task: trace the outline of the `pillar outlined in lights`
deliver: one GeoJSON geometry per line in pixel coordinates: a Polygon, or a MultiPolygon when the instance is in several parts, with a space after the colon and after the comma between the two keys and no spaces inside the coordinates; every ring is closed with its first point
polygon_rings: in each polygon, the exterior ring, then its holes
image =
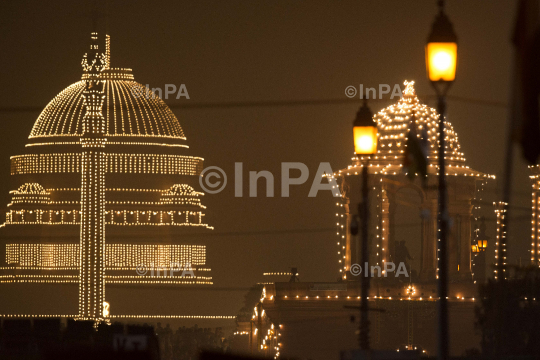
{"type": "Polygon", "coordinates": [[[506,236],[507,238],[506,226],[507,208],[508,204],[502,201],[494,203],[496,216],[497,220],[497,230],[495,256],[495,262],[494,279],[497,280],[497,279],[506,280],[507,278],[506,267],[507,263],[506,254],[506,236]]]}
{"type": "Polygon", "coordinates": [[[104,265],[105,245],[105,155],[104,151],[106,140],[105,135],[105,119],[101,110],[105,99],[104,90],[104,81],[99,78],[101,71],[109,66],[109,54],[99,54],[98,38],[97,33],[92,33],[91,38],[90,52],[84,56],[82,64],[86,77],[83,97],[86,110],[83,120],[83,134],[80,140],[82,147],[81,188],[80,260],[79,281],[79,309],[78,320],[104,321],[105,283],[105,269],[104,265]]]}
{"type": "Polygon", "coordinates": [[[530,179],[532,183],[532,207],[531,230],[531,265],[536,267],[540,267],[540,165],[529,165],[529,171],[531,172],[530,179]]]}

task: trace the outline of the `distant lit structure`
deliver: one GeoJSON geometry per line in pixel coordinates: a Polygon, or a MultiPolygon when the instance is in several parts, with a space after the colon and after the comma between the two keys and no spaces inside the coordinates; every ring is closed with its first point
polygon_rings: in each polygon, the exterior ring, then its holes
{"type": "MultiPolygon", "coordinates": [[[[424,280],[437,279],[436,235],[437,227],[437,213],[438,137],[439,114],[435,110],[419,102],[414,89],[414,82],[406,82],[403,96],[397,103],[379,111],[373,118],[377,125],[379,142],[376,154],[371,156],[368,168],[370,176],[370,185],[377,197],[376,232],[376,242],[370,252],[375,254],[375,265],[383,266],[385,262],[395,259],[395,242],[396,238],[395,219],[396,193],[405,188],[414,189],[421,201],[420,210],[424,211],[422,217],[421,260],[420,278],[424,280]],[[418,179],[412,183],[407,177],[407,170],[403,167],[407,136],[412,129],[417,132],[417,137],[426,144],[428,165],[427,185],[424,189],[418,179]]],[[[450,230],[449,247],[449,274],[451,279],[469,281],[471,277],[471,250],[473,211],[480,207],[473,204],[480,198],[485,182],[496,177],[469,168],[466,164],[464,155],[461,150],[457,135],[450,123],[445,121],[446,140],[445,145],[446,173],[448,177],[449,205],[450,217],[455,219],[450,230]]],[[[360,262],[353,256],[356,253],[349,229],[352,216],[350,205],[355,202],[350,200],[357,191],[350,190],[358,180],[349,180],[351,176],[360,175],[365,164],[363,156],[354,156],[352,165],[333,174],[340,185],[342,197],[336,204],[338,258],[341,276],[345,279],[352,263],[360,262]]]]}
{"type": "Polygon", "coordinates": [[[531,264],[540,267],[540,165],[536,165],[532,166],[528,166],[531,173],[530,177],[532,184],[532,208],[531,231],[531,264]]]}
{"type": "Polygon", "coordinates": [[[92,33],[91,49],[84,57],[82,79],[63,90],[45,107],[32,128],[25,154],[11,157],[11,171],[13,186],[5,223],[0,226],[0,283],[71,283],[79,285],[79,305],[78,318],[99,321],[107,314],[114,313],[115,306],[106,302],[105,284],[210,285],[212,281],[206,262],[206,247],[202,241],[187,240],[186,235],[213,230],[205,221],[205,207],[201,202],[202,192],[196,191],[199,175],[203,167],[203,158],[190,155],[184,133],[177,118],[161,99],[135,81],[130,69],[111,67],[110,37],[105,38],[105,52],[101,52],[97,33],[92,33]],[[147,277],[153,270],[174,271],[176,266],[193,269],[194,277],[147,277]]]}
{"type": "MultiPolygon", "coordinates": [[[[366,168],[369,175],[369,192],[372,196],[370,233],[374,234],[368,251],[371,280],[374,285],[368,293],[369,308],[379,310],[367,312],[370,325],[370,346],[377,349],[394,350],[402,346],[407,350],[418,348],[434,354],[437,348],[436,328],[438,321],[436,314],[440,301],[437,291],[437,241],[439,137],[439,115],[436,110],[420,103],[416,95],[413,82],[406,82],[403,97],[395,104],[382,109],[371,118],[377,129],[378,142],[366,141],[361,144],[377,144],[376,153],[369,155],[355,155],[350,166],[333,174],[340,188],[341,197],[337,199],[335,216],[338,262],[341,279],[336,282],[302,282],[298,283],[278,282],[264,285],[262,307],[272,323],[279,328],[279,350],[283,357],[332,357],[331,350],[357,347],[358,321],[358,303],[362,304],[363,297],[362,280],[366,271],[359,245],[351,231],[351,224],[356,213],[353,205],[358,203],[362,195],[360,191],[361,176],[366,168]],[[418,237],[409,236],[408,242],[416,242],[419,252],[418,276],[400,278],[393,274],[384,274],[384,265],[389,262],[406,261],[395,243],[406,235],[396,227],[397,204],[413,207],[421,221],[418,237]],[[418,172],[411,180],[408,173],[413,167],[405,168],[407,139],[411,133],[417,136],[427,157],[427,174],[425,180],[418,172]],[[411,190],[420,201],[416,202],[400,196],[399,192],[406,189],[411,190]],[[363,272],[350,271],[354,264],[362,264],[363,272]],[[312,346],[319,343],[336,345],[320,347],[312,346]]],[[[480,341],[474,330],[475,302],[478,295],[471,267],[472,257],[473,223],[479,220],[485,184],[495,177],[469,168],[460,147],[457,135],[450,123],[445,121],[445,142],[444,151],[448,184],[448,203],[449,215],[452,220],[448,238],[450,283],[448,289],[449,312],[453,321],[450,327],[453,337],[454,351],[461,352],[480,341]]],[[[250,333],[247,322],[237,328],[239,332],[250,333]]],[[[478,244],[485,248],[487,238],[482,238],[478,244]]],[[[365,146],[367,153],[373,146],[365,146]]]]}

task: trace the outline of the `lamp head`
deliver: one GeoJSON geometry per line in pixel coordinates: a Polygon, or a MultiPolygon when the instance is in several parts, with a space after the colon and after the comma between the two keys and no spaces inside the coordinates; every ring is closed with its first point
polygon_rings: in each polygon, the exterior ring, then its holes
{"type": "Polygon", "coordinates": [[[371,155],[376,153],[377,147],[377,127],[373,120],[373,115],[365,100],[363,104],[359,110],[353,123],[353,132],[355,149],[355,153],[359,155],[371,155]]]}
{"type": "Polygon", "coordinates": [[[432,83],[436,90],[440,94],[445,93],[455,79],[457,64],[457,37],[454,31],[453,26],[445,12],[441,4],[440,10],[434,22],[430,33],[428,37],[425,50],[426,56],[426,66],[428,78],[432,83]]]}

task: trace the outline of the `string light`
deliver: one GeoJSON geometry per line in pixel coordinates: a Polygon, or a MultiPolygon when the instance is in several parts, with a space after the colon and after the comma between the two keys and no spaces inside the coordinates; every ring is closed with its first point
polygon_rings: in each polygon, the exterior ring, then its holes
{"type": "MultiPolygon", "coordinates": [[[[205,319],[209,320],[222,319],[236,319],[236,316],[230,315],[110,315],[109,318],[114,319],[205,319]]],[[[61,318],[72,318],[77,316],[72,314],[68,315],[48,314],[0,314],[0,318],[54,318],[52,317],[61,318]]]]}
{"type": "MultiPolygon", "coordinates": [[[[203,170],[203,158],[183,155],[155,154],[127,154],[105,153],[103,158],[105,173],[153,174],[174,175],[197,175],[203,170]]],[[[52,153],[48,154],[30,154],[11,156],[11,175],[37,174],[60,173],[80,173],[82,155],[79,153],[52,153]]],[[[85,146],[90,146],[87,142],[85,146]]]]}

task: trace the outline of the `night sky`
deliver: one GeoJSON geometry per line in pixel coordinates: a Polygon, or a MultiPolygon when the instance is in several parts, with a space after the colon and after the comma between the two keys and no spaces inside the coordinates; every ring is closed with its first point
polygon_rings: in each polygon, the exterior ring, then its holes
{"type": "MultiPolygon", "coordinates": [[[[181,123],[193,154],[205,157],[205,166],[218,165],[229,174],[229,184],[221,194],[204,196],[209,223],[214,225],[215,253],[208,255],[216,286],[243,288],[265,280],[261,273],[285,271],[296,265],[302,281],[335,281],[338,276],[333,199],[327,190],[315,198],[307,198],[311,183],[291,188],[291,198],[280,198],[280,162],[304,162],[309,168],[312,181],[319,162],[328,161],[336,171],[347,166],[353,153],[352,122],[360,103],[359,98],[347,100],[344,91],[348,85],[369,87],[381,84],[402,84],[404,80],[414,80],[419,98],[434,107],[433,93],[425,73],[424,45],[437,9],[433,0],[386,1],[125,1],[111,0],[109,16],[113,67],[132,67],[136,82],[155,87],[185,84],[191,99],[166,100],[181,123]],[[249,198],[246,186],[243,198],[235,198],[233,184],[234,162],[243,162],[245,185],[249,171],[270,170],[276,178],[274,199],[262,197],[264,185],[259,185],[259,198],[249,198]],[[263,106],[265,102],[290,102],[320,99],[324,104],[263,106]],[[346,102],[329,104],[323,101],[336,99],[346,102]]],[[[89,44],[91,1],[2,1],[0,5],[0,109],[0,132],[3,136],[0,145],[0,205],[8,204],[9,156],[23,153],[27,138],[39,112],[60,90],[81,79],[81,59],[89,44]],[[5,111],[14,107],[30,107],[29,111],[5,111]]],[[[470,168],[497,176],[486,201],[501,200],[502,176],[506,139],[512,51],[510,40],[514,19],[515,1],[490,1],[448,0],[447,11],[459,38],[458,75],[449,95],[473,101],[449,99],[448,120],[453,124],[470,168]]],[[[527,262],[530,245],[530,187],[527,166],[516,147],[512,209],[508,245],[509,263],[527,262]]],[[[238,290],[236,300],[224,305],[224,315],[233,315],[240,306],[244,290],[238,290]]],[[[495,215],[489,207],[488,236],[495,237],[495,215]]],[[[374,112],[398,100],[369,103],[374,112]]]]}

